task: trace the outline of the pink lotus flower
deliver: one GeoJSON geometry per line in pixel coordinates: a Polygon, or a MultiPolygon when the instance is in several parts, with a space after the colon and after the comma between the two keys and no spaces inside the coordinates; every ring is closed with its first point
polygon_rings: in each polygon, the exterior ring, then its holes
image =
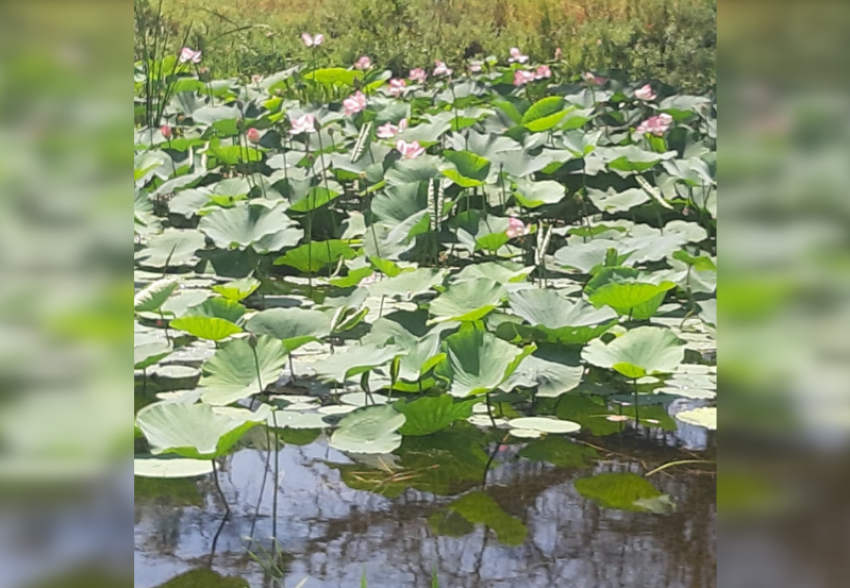
{"type": "Polygon", "coordinates": [[[398,97],[401,96],[406,86],[406,82],[402,79],[391,79],[389,82],[389,94],[394,97],[398,97]]]}
{"type": "Polygon", "coordinates": [[[347,117],[358,113],[366,109],[367,103],[365,95],[360,91],[358,90],[355,94],[347,98],[343,102],[344,112],[347,117]]]}
{"type": "Polygon", "coordinates": [[[530,71],[522,70],[515,70],[514,75],[513,85],[518,87],[526,84],[535,80],[535,73],[530,71]]]}
{"type": "Polygon", "coordinates": [[[396,144],[396,148],[402,155],[406,159],[414,159],[425,153],[425,149],[421,147],[418,141],[413,141],[409,143],[399,139],[396,144]]]}
{"type": "Polygon", "coordinates": [[[420,68],[411,69],[408,76],[411,81],[423,83],[427,80],[427,74],[424,69],[420,68]]]}
{"type": "Polygon", "coordinates": [[[563,55],[563,50],[559,47],[557,47],[554,53],[554,60],[556,60],[556,61],[561,59],[563,55]]]}
{"type": "Polygon", "coordinates": [[[372,67],[372,63],[370,57],[363,55],[354,63],[354,68],[360,70],[366,70],[372,67]]]}
{"type": "Polygon", "coordinates": [[[397,126],[389,122],[377,128],[377,138],[389,139],[394,137],[405,130],[407,129],[408,123],[406,119],[402,119],[397,126]]]}
{"type": "Polygon", "coordinates": [[[551,73],[551,68],[547,65],[541,65],[535,70],[534,74],[534,78],[539,80],[540,79],[550,78],[552,74],[551,73]]]}
{"type": "Polygon", "coordinates": [[[657,136],[663,136],[665,132],[669,129],[673,121],[672,115],[663,113],[656,116],[651,117],[642,123],[637,127],[636,132],[640,134],[650,133],[657,136]]]}
{"type": "Polygon", "coordinates": [[[263,77],[257,74],[256,74],[251,77],[252,83],[259,85],[262,81],[263,77]]]}
{"type": "Polygon", "coordinates": [[[261,139],[261,135],[259,131],[255,128],[251,127],[246,132],[246,137],[248,141],[255,144],[259,143],[261,139]]]}
{"type": "Polygon", "coordinates": [[[445,63],[439,60],[435,60],[435,68],[433,72],[433,76],[450,76],[453,72],[453,70],[447,67],[445,63]]]}
{"type": "Polygon", "coordinates": [[[294,135],[304,133],[311,133],[316,132],[315,124],[316,120],[314,115],[310,114],[305,114],[292,121],[292,127],[289,131],[289,133],[294,135]]]}
{"type": "Polygon", "coordinates": [[[482,66],[483,66],[482,62],[478,61],[473,61],[469,63],[468,68],[471,74],[472,73],[480,73],[482,70],[482,66]]]}
{"type": "Polygon", "coordinates": [[[510,217],[508,223],[508,227],[506,231],[506,235],[510,238],[522,236],[528,233],[528,230],[524,224],[520,219],[514,217],[510,217]]]}
{"type": "Polygon", "coordinates": [[[309,35],[311,34],[304,32],[306,33],[302,33],[301,38],[304,43],[307,47],[314,47],[318,46],[322,44],[324,40],[324,34],[317,34],[314,36],[309,35]]]}
{"type": "Polygon", "coordinates": [[[162,125],[160,128],[161,133],[166,140],[171,139],[172,135],[172,129],[169,125],[165,124],[167,125],[162,125]]]}
{"type": "Polygon", "coordinates": [[[510,49],[510,53],[511,57],[508,60],[509,63],[513,63],[515,62],[523,64],[527,62],[529,58],[527,55],[523,55],[517,46],[510,49]]]}
{"type": "Polygon", "coordinates": [[[202,51],[195,51],[188,47],[183,47],[180,53],[179,60],[180,63],[185,63],[190,62],[196,64],[200,63],[202,55],[202,51]]]}
{"type": "Polygon", "coordinates": [[[636,98],[646,101],[650,101],[655,100],[656,96],[649,84],[648,84],[636,90],[634,94],[636,98]]]}
{"type": "Polygon", "coordinates": [[[590,72],[585,72],[582,76],[583,80],[587,83],[591,85],[600,85],[604,84],[608,79],[600,76],[597,76],[590,72]]]}

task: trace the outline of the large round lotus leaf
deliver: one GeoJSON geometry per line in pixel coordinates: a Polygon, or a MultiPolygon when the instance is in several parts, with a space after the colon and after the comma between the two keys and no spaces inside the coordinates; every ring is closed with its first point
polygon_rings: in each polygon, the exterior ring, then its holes
{"type": "Polygon", "coordinates": [[[539,417],[522,417],[509,420],[507,425],[513,429],[522,429],[539,431],[543,433],[561,434],[565,434],[578,432],[581,428],[580,424],[555,418],[539,417]]]}
{"type": "Polygon", "coordinates": [[[585,368],[579,364],[577,354],[566,354],[538,352],[525,358],[511,377],[501,388],[508,391],[516,387],[536,388],[538,397],[545,398],[555,398],[575,388],[580,384],[585,368]]]}
{"type": "Polygon", "coordinates": [[[194,316],[195,317],[184,317],[170,321],[170,326],[174,328],[185,332],[198,338],[213,341],[220,341],[238,333],[242,332],[242,328],[227,320],[219,318],[194,316]]]}
{"type": "Polygon", "coordinates": [[[505,289],[495,281],[483,278],[452,284],[445,292],[432,301],[430,305],[430,312],[435,318],[432,322],[453,321],[478,321],[499,306],[506,293],[505,289]]]}
{"type": "Polygon", "coordinates": [[[451,396],[443,394],[435,397],[424,397],[407,404],[395,404],[396,409],[406,416],[406,422],[399,432],[406,436],[423,436],[435,433],[447,427],[457,420],[467,420],[472,414],[473,405],[475,401],[455,402],[451,396]]]}
{"type": "Polygon", "coordinates": [[[134,295],[134,312],[147,312],[159,310],[179,285],[179,279],[175,278],[163,278],[150,284],[134,295]]]}
{"type": "Polygon", "coordinates": [[[273,308],[260,312],[249,319],[245,326],[248,331],[258,334],[267,335],[282,340],[286,351],[291,352],[307,343],[329,335],[331,328],[331,317],[321,311],[298,308],[273,308]]]}
{"type": "Polygon", "coordinates": [[[582,350],[582,358],[589,363],[604,368],[614,369],[629,378],[636,379],[650,374],[671,372],[683,361],[685,344],[669,330],[658,327],[639,327],[630,331],[606,345],[600,338],[592,341],[582,350]]]}
{"type": "Polygon", "coordinates": [[[533,429],[512,429],[510,432],[511,435],[518,438],[529,439],[536,439],[540,438],[543,434],[541,431],[533,429]]]}
{"type": "Polygon", "coordinates": [[[212,290],[219,294],[224,298],[231,301],[238,302],[246,298],[258,289],[261,284],[259,280],[249,277],[232,281],[222,285],[216,285],[212,287],[212,290]]]}
{"type": "Polygon", "coordinates": [[[134,476],[157,478],[183,478],[203,476],[213,471],[212,460],[206,460],[190,459],[171,456],[160,456],[156,457],[134,457],[134,476]]]}
{"type": "Polygon", "coordinates": [[[238,323],[246,313],[247,308],[238,302],[219,297],[212,297],[206,299],[199,304],[187,308],[182,317],[203,317],[223,319],[231,323],[238,323]]]}
{"type": "Polygon", "coordinates": [[[497,262],[484,262],[472,264],[467,266],[451,277],[451,282],[454,283],[473,280],[481,278],[492,280],[502,285],[522,282],[533,271],[533,267],[506,261],[499,261],[497,262]]]}
{"type": "Polygon", "coordinates": [[[614,325],[617,317],[616,312],[609,308],[595,309],[583,301],[567,299],[553,290],[536,288],[511,292],[509,296],[510,307],[513,312],[547,335],[550,340],[568,344],[582,344],[604,333],[614,325]]]}
{"type": "Polygon", "coordinates": [[[151,338],[143,341],[134,346],[134,369],[144,369],[155,364],[172,353],[172,348],[168,341],[164,339],[155,339],[151,338]]]}
{"type": "Polygon", "coordinates": [[[136,419],[136,424],[148,440],[153,454],[174,453],[190,459],[212,459],[226,454],[236,443],[246,431],[258,424],[265,422],[269,413],[268,409],[253,412],[243,409],[234,409],[224,414],[217,412],[207,404],[187,404],[168,402],[160,402],[148,406],[140,410],[136,419]]]}
{"type": "Polygon", "coordinates": [[[203,234],[195,230],[166,229],[163,233],[152,238],[148,243],[148,247],[135,255],[135,260],[142,266],[153,268],[160,268],[193,265],[197,263],[196,252],[205,246],[206,240],[203,234]]]}
{"type": "Polygon", "coordinates": [[[610,213],[627,211],[632,208],[648,202],[651,198],[644,190],[636,188],[627,189],[621,192],[617,192],[613,188],[609,188],[607,192],[591,188],[588,188],[587,193],[588,197],[591,201],[600,211],[610,213]]]}
{"type": "Polygon", "coordinates": [[[444,343],[447,356],[446,361],[437,365],[434,372],[450,382],[449,392],[454,396],[461,397],[492,392],[511,376],[525,357],[532,353],[537,347],[533,344],[519,348],[492,335],[475,329],[467,329],[446,338],[444,343]]]}
{"type": "Polygon", "coordinates": [[[290,266],[304,273],[314,274],[328,265],[335,264],[341,259],[353,259],[358,254],[346,242],[339,240],[330,240],[326,241],[314,241],[289,250],[286,254],[274,260],[274,264],[290,266]]]}
{"type": "Polygon", "coordinates": [[[356,407],[362,407],[374,404],[377,405],[386,404],[389,400],[387,396],[377,393],[372,393],[370,396],[363,392],[354,392],[352,393],[345,394],[338,399],[344,404],[356,407]]]}
{"type": "MultiPolygon", "coordinates": [[[[282,205],[272,208],[258,204],[241,203],[231,208],[219,208],[201,219],[199,229],[211,239],[219,249],[227,250],[234,248],[244,249],[261,242],[264,238],[280,234],[285,237],[284,243],[278,243],[281,247],[295,245],[304,233],[294,226],[294,222],[285,214],[282,205]]],[[[254,247],[262,253],[266,252],[265,247],[254,247]]]]}
{"type": "Polygon", "coordinates": [[[566,188],[560,183],[553,181],[547,181],[535,182],[522,179],[516,180],[516,188],[514,195],[517,200],[523,207],[530,208],[535,208],[549,204],[555,204],[561,201],[564,197],[566,193],[566,188]]]}
{"type": "Polygon", "coordinates": [[[418,296],[431,291],[434,286],[442,284],[448,272],[444,270],[423,268],[412,271],[402,272],[398,276],[377,282],[369,287],[370,295],[376,297],[384,296],[405,301],[409,301],[418,296]]]}
{"type": "Polygon", "coordinates": [[[633,268],[609,267],[602,270],[587,283],[585,291],[591,303],[596,307],[608,306],[614,309],[620,316],[630,316],[635,319],[647,319],[653,316],[663,301],[666,292],[676,286],[673,282],[665,281],[646,275],[633,268]]]}
{"type": "Polygon", "coordinates": [[[345,415],[357,410],[358,406],[346,405],[345,406],[339,405],[332,405],[319,408],[317,412],[324,416],[336,416],[345,415]]]}
{"type": "Polygon", "coordinates": [[[268,386],[277,381],[287,361],[287,353],[280,340],[261,334],[256,340],[256,348],[252,349],[248,339],[237,339],[225,342],[203,366],[204,374],[200,385],[206,388],[203,397],[204,402],[214,405],[228,405],[260,392],[268,386]],[[256,371],[259,363],[259,375],[256,371]]]}
{"type": "Polygon", "coordinates": [[[461,187],[469,188],[483,185],[489,175],[491,164],[487,159],[469,151],[444,151],[443,155],[445,163],[440,166],[440,172],[461,187]]]}
{"type": "Polygon", "coordinates": [[[201,371],[194,367],[179,365],[166,365],[156,368],[150,375],[151,379],[155,381],[160,390],[181,390],[192,389],[197,386],[201,371]]]}
{"type": "Polygon", "coordinates": [[[320,429],[329,427],[328,423],[324,421],[321,414],[313,413],[308,413],[287,409],[275,411],[268,419],[267,423],[269,426],[277,428],[289,428],[298,430],[311,429],[320,429]]]}
{"type": "Polygon", "coordinates": [[[674,417],[683,422],[713,430],[717,430],[717,411],[716,407],[702,407],[677,413],[674,417]]]}
{"type": "Polygon", "coordinates": [[[396,431],[404,425],[406,416],[396,411],[392,406],[374,406],[360,409],[348,415],[340,421],[339,428],[332,434],[329,445],[337,450],[354,453],[389,453],[400,447],[402,438],[396,431]]]}
{"type": "Polygon", "coordinates": [[[575,488],[582,496],[591,500],[606,508],[637,512],[645,512],[651,510],[642,504],[643,502],[661,497],[663,495],[652,484],[643,477],[632,473],[605,473],[593,477],[577,479],[574,483],[575,488]]]}
{"type": "Polygon", "coordinates": [[[389,345],[385,347],[379,347],[371,345],[348,346],[343,350],[337,352],[323,360],[317,362],[312,366],[319,378],[325,381],[344,382],[347,378],[352,377],[385,365],[391,362],[397,357],[405,355],[406,351],[395,345],[389,345]]]}

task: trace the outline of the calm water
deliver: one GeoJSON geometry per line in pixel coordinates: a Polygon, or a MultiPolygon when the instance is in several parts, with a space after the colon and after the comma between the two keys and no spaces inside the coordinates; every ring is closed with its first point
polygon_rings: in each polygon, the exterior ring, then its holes
{"type": "Polygon", "coordinates": [[[484,433],[465,425],[429,438],[407,439],[393,461],[359,463],[328,447],[323,436],[291,435],[276,454],[280,478],[275,484],[273,455],[263,430],[252,430],[243,449],[220,462],[221,485],[233,514],[222,528],[224,508],[211,477],[168,482],[136,479],[135,526],[135,586],[245,586],[236,576],[253,587],[296,586],[307,577],[304,588],[357,588],[365,569],[370,588],[430,587],[432,569],[437,568],[441,588],[573,587],[578,588],[708,588],[716,585],[715,518],[715,476],[674,467],[649,479],[677,505],[674,513],[658,514],[612,510],[582,497],[573,486],[576,479],[604,472],[643,472],[673,459],[713,458],[712,441],[700,430],[680,424],[678,432],[643,431],[586,439],[601,449],[576,444],[560,445],[558,468],[526,449],[539,441],[504,440],[504,432],[484,433]],[[462,495],[483,490],[496,503],[500,516],[516,517],[528,531],[521,545],[505,545],[490,527],[453,520],[445,507],[462,495]],[[276,536],[280,552],[272,563],[272,535],[276,536]],[[436,535],[434,519],[447,522],[436,535]],[[258,566],[251,553],[267,562],[258,566]],[[283,575],[282,584],[276,583],[275,572],[283,575]]]}

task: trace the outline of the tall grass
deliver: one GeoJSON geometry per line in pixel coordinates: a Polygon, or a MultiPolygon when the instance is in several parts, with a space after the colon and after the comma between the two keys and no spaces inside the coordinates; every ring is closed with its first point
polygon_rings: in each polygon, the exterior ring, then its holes
{"type": "Polygon", "coordinates": [[[410,67],[431,65],[436,57],[460,68],[465,59],[492,54],[505,56],[511,46],[518,46],[537,61],[550,60],[557,46],[562,49],[567,68],[575,73],[590,70],[624,69],[634,79],[657,79],[689,91],[704,91],[715,86],[716,0],[289,0],[165,0],[164,9],[176,31],[192,25],[189,43],[205,51],[205,63],[219,75],[266,73],[306,60],[307,51],[298,38],[302,31],[324,32],[329,40],[322,48],[322,57],[327,63],[348,66],[361,54],[369,54],[377,63],[401,73],[410,67]]]}

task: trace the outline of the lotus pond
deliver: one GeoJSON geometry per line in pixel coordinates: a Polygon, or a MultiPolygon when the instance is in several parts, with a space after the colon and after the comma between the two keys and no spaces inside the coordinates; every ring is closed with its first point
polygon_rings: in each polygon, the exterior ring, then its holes
{"type": "Polygon", "coordinates": [[[299,66],[264,78],[215,80],[198,67],[202,55],[186,50],[180,55],[136,65],[134,330],[135,414],[136,586],[470,587],[571,586],[715,586],[714,431],[716,427],[716,128],[714,103],[707,97],[679,95],[663,85],[630,84],[593,75],[567,79],[554,64],[529,66],[518,51],[501,65],[493,58],[458,76],[443,64],[399,79],[362,61],[350,69],[299,66]]]}

